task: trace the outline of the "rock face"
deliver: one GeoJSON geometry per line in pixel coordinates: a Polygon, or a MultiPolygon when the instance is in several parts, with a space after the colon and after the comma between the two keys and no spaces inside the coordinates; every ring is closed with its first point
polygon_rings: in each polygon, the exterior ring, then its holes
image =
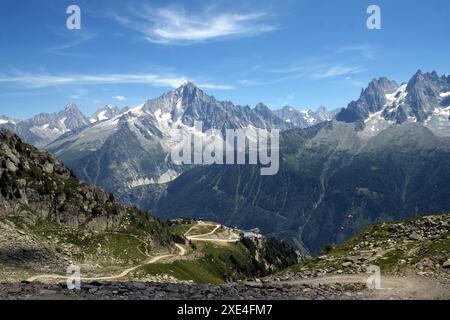
{"type": "Polygon", "coordinates": [[[49,154],[24,143],[16,136],[2,129],[0,133],[0,218],[10,215],[14,215],[33,225],[44,219],[53,219],[61,224],[75,228],[83,226],[93,230],[104,230],[117,224],[124,215],[125,210],[114,203],[113,196],[96,187],[92,187],[78,181],[73,175],[71,171],[55,158],[49,154]]]}
{"type": "Polygon", "coordinates": [[[347,108],[338,113],[336,117],[337,121],[354,122],[363,121],[368,118],[370,114],[375,113],[383,109],[383,106],[387,103],[386,93],[393,93],[398,87],[397,83],[384,77],[370,82],[367,88],[363,90],[359,99],[350,103],[347,108]]]}
{"type": "Polygon", "coordinates": [[[349,123],[356,123],[365,136],[373,136],[390,126],[407,122],[412,123],[421,123],[438,135],[446,136],[450,136],[449,124],[450,108],[450,77],[440,76],[435,72],[429,73],[424,73],[420,70],[411,78],[410,82],[399,85],[397,83],[386,78],[381,78],[377,80],[373,80],[366,89],[362,91],[360,98],[356,101],[351,102],[346,109],[342,110],[336,117],[337,120],[349,123]]]}

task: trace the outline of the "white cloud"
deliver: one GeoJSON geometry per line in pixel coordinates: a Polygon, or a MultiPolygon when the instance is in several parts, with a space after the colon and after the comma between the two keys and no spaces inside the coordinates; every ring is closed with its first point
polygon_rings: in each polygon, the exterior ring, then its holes
{"type": "MultiPolygon", "coordinates": [[[[151,86],[176,88],[183,84],[189,78],[175,75],[143,74],[64,74],[54,75],[45,73],[30,73],[17,71],[13,74],[0,74],[0,83],[4,83],[20,85],[27,87],[36,88],[55,87],[73,85],[90,85],[135,84],[146,84],[151,86]]],[[[234,87],[221,84],[205,83],[198,86],[207,89],[228,90],[234,87]]]]}
{"type": "Polygon", "coordinates": [[[250,79],[241,79],[243,80],[238,80],[238,83],[242,85],[256,85],[258,82],[256,80],[250,79]]]}
{"type": "Polygon", "coordinates": [[[364,68],[357,66],[358,67],[352,66],[336,65],[334,66],[328,67],[318,72],[314,75],[314,78],[323,79],[333,78],[335,77],[358,73],[364,70],[362,69],[364,68]]]}
{"type": "Polygon", "coordinates": [[[126,97],[119,95],[115,96],[112,97],[112,98],[118,101],[122,101],[120,102],[126,101],[126,97]]]}
{"type": "Polygon", "coordinates": [[[283,74],[298,73],[302,73],[306,70],[305,66],[295,65],[291,65],[287,67],[275,68],[269,68],[265,70],[265,72],[283,74]]]}
{"type": "Polygon", "coordinates": [[[207,83],[203,83],[198,85],[200,88],[207,89],[225,90],[231,90],[235,88],[233,86],[225,85],[215,84],[207,83]]]}
{"type": "Polygon", "coordinates": [[[315,57],[315,58],[306,59],[303,61],[290,64],[278,65],[260,65],[251,68],[250,75],[255,75],[252,77],[238,80],[239,84],[247,86],[261,86],[293,81],[300,79],[320,80],[352,75],[360,73],[366,70],[364,67],[360,66],[348,65],[344,63],[329,61],[329,59],[315,57]]]}
{"type": "Polygon", "coordinates": [[[64,34],[67,39],[67,42],[57,46],[45,49],[44,52],[54,54],[66,56],[83,56],[85,55],[73,52],[74,48],[79,46],[84,43],[94,39],[98,36],[93,33],[81,32],[73,32],[67,33],[64,34]],[[71,37],[65,35],[69,34],[71,37]]]}
{"type": "Polygon", "coordinates": [[[358,45],[348,46],[338,48],[336,52],[340,54],[352,52],[356,52],[361,54],[364,58],[372,60],[376,58],[376,53],[377,49],[378,48],[373,45],[367,44],[362,44],[358,45]]]}
{"type": "Polygon", "coordinates": [[[147,40],[155,43],[170,44],[182,44],[217,39],[241,37],[253,36],[259,34],[275,30],[277,26],[266,23],[267,14],[261,12],[245,14],[218,12],[211,12],[211,10],[207,10],[199,14],[188,14],[182,7],[153,8],[144,6],[138,10],[133,10],[132,16],[126,17],[118,15],[114,15],[114,19],[118,22],[127,27],[133,28],[143,34],[147,40]]]}
{"type": "Polygon", "coordinates": [[[348,83],[354,86],[359,87],[361,88],[366,86],[368,84],[365,82],[360,80],[354,79],[350,76],[348,76],[344,78],[348,83]]]}
{"type": "Polygon", "coordinates": [[[76,100],[84,98],[88,93],[88,90],[80,88],[81,89],[76,89],[74,93],[69,96],[70,99],[76,100]]]}
{"type": "Polygon", "coordinates": [[[285,82],[292,81],[302,78],[305,76],[302,72],[297,74],[294,73],[279,77],[271,77],[268,80],[266,76],[264,79],[244,79],[238,80],[238,83],[242,85],[249,86],[260,86],[271,85],[285,82]]]}
{"type": "Polygon", "coordinates": [[[182,84],[185,79],[184,77],[168,76],[162,76],[155,74],[99,74],[97,75],[81,74],[53,75],[49,74],[37,74],[21,72],[18,72],[12,75],[0,75],[0,83],[15,83],[31,87],[46,87],[68,85],[81,84],[124,84],[128,83],[135,84],[147,84],[157,86],[163,86],[176,87],[182,84]]]}

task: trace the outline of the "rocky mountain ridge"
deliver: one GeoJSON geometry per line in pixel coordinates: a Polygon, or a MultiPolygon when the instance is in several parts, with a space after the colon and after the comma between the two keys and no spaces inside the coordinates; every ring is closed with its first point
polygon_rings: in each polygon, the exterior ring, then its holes
{"type": "Polygon", "coordinates": [[[424,73],[420,70],[408,81],[410,82],[399,85],[394,81],[384,78],[376,79],[371,82],[367,88],[363,90],[359,99],[350,103],[347,108],[338,113],[336,117],[337,120],[349,123],[357,123],[360,128],[363,132],[362,135],[372,137],[390,126],[407,122],[412,123],[421,123],[436,134],[442,136],[450,136],[449,124],[450,116],[450,76],[439,76],[436,72],[424,73]]]}
{"type": "MultiPolygon", "coordinates": [[[[268,107],[261,103],[253,109],[247,106],[239,106],[227,101],[221,102],[207,95],[193,83],[186,81],[181,87],[156,99],[151,99],[146,102],[154,106],[148,106],[147,111],[158,112],[158,107],[162,106],[161,110],[173,112],[174,117],[169,117],[171,122],[176,122],[177,113],[185,113],[180,120],[184,124],[193,126],[193,121],[203,121],[206,125],[206,129],[213,127],[220,129],[224,127],[235,128],[245,127],[251,125],[260,128],[276,128],[284,130],[296,127],[306,127],[324,121],[329,120],[335,115],[336,111],[328,112],[323,106],[316,112],[309,110],[299,111],[292,107],[288,108],[291,112],[296,111],[291,123],[283,111],[288,107],[275,111],[271,111],[268,107]],[[180,99],[184,100],[182,104],[191,105],[184,111],[175,111],[174,103],[178,103],[180,99]],[[227,117],[234,118],[228,122],[222,122],[227,117]],[[209,122],[211,118],[216,118],[216,121],[209,122]]],[[[85,117],[75,104],[71,102],[66,106],[65,110],[55,113],[42,113],[25,120],[14,120],[4,116],[0,116],[0,126],[16,133],[27,142],[43,148],[65,134],[85,126],[91,126],[118,116],[126,116],[131,107],[118,108],[117,106],[107,105],[95,111],[91,116],[85,117]]]]}
{"type": "Polygon", "coordinates": [[[0,122],[0,127],[16,133],[23,139],[29,143],[39,147],[42,147],[53,141],[65,133],[66,133],[86,125],[89,123],[88,119],[84,116],[75,104],[69,103],[64,110],[57,113],[42,113],[24,121],[14,120],[5,120],[0,122]]]}
{"type": "Polygon", "coordinates": [[[319,107],[318,111],[306,110],[299,110],[290,106],[286,106],[281,109],[275,110],[275,114],[282,119],[287,123],[292,124],[296,128],[306,128],[318,124],[322,122],[329,121],[333,120],[337,114],[341,111],[341,109],[337,109],[329,111],[323,106],[319,107]]]}
{"type": "Polygon", "coordinates": [[[104,230],[117,224],[125,215],[125,209],[115,204],[113,196],[96,187],[89,186],[80,182],[74,177],[73,173],[54,157],[29,145],[24,144],[18,137],[1,128],[0,133],[0,161],[1,197],[0,218],[13,214],[23,219],[28,223],[35,224],[40,220],[52,217],[59,223],[75,228],[84,225],[95,230],[104,230]]]}

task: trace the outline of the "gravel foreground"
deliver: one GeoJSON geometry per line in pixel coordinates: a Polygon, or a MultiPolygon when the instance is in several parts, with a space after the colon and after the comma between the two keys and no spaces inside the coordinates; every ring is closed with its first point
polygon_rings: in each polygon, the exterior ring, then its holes
{"type": "Polygon", "coordinates": [[[292,281],[269,282],[265,281],[231,283],[219,286],[203,284],[170,283],[134,282],[97,282],[83,283],[80,290],[68,290],[65,283],[46,284],[35,282],[8,283],[0,284],[0,299],[5,300],[415,300],[419,299],[434,300],[450,300],[450,287],[431,279],[407,278],[385,278],[385,287],[380,290],[370,290],[360,281],[354,281],[344,276],[333,277],[310,279],[300,279],[292,281]]]}

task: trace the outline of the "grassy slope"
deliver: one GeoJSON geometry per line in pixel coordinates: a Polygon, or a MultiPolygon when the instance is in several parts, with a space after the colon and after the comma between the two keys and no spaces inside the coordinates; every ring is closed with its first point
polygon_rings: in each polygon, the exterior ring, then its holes
{"type": "Polygon", "coordinates": [[[198,258],[194,260],[180,260],[167,264],[155,264],[144,267],[145,272],[152,275],[166,273],[180,280],[192,280],[199,283],[205,283],[220,284],[230,280],[242,279],[257,272],[251,256],[248,250],[240,243],[221,244],[203,243],[195,243],[195,253],[198,258]]]}
{"type": "MultiPolygon", "coordinates": [[[[374,250],[378,251],[378,255],[374,255],[370,260],[370,264],[379,266],[382,272],[389,273],[402,273],[417,263],[427,258],[438,264],[445,262],[450,256],[450,229],[443,227],[440,234],[436,236],[415,241],[411,239],[407,239],[408,235],[412,234],[417,223],[423,221],[428,218],[418,218],[400,222],[383,223],[372,226],[354,237],[333,248],[329,248],[329,252],[324,252],[324,256],[298,264],[287,269],[287,271],[296,272],[331,268],[335,270],[347,270],[341,265],[351,257],[361,257],[363,252],[374,250]],[[408,228],[405,234],[398,235],[393,229],[399,225],[408,228]]],[[[445,215],[433,216],[430,219],[450,220],[450,214],[445,215]]]]}
{"type": "MultiPolygon", "coordinates": [[[[240,243],[230,243],[218,244],[199,242],[194,242],[193,248],[190,248],[188,253],[194,253],[197,259],[191,259],[175,261],[169,264],[156,264],[145,266],[145,272],[154,275],[166,273],[180,280],[192,280],[199,283],[204,283],[221,284],[228,280],[234,280],[255,273],[255,268],[250,251],[240,243]]],[[[191,229],[189,236],[198,235],[208,233],[216,227],[209,225],[205,226],[199,225],[194,221],[190,220],[186,220],[176,223],[171,223],[169,227],[170,232],[177,235],[182,236],[191,229]]]]}
{"type": "MultiPolygon", "coordinates": [[[[130,213],[116,229],[102,232],[95,232],[84,229],[75,229],[62,226],[50,219],[41,221],[35,226],[29,226],[17,217],[7,219],[13,222],[17,229],[27,234],[32,234],[38,238],[42,246],[48,246],[75,264],[83,265],[83,276],[103,276],[116,274],[126,268],[140,264],[149,258],[144,253],[154,256],[159,254],[176,253],[176,249],[170,246],[162,246],[157,242],[151,242],[151,236],[157,232],[167,232],[176,236],[182,235],[197,223],[173,223],[169,226],[156,222],[152,223],[153,218],[135,212],[130,208],[130,213]],[[144,243],[154,244],[147,247],[144,243]]],[[[194,241],[190,246],[185,246],[187,254],[182,257],[176,257],[166,262],[162,262],[147,265],[129,274],[129,278],[136,279],[160,278],[165,275],[179,280],[200,283],[222,284],[227,281],[243,279],[255,276],[261,276],[266,273],[259,262],[255,260],[255,248],[251,249],[243,243],[210,243],[194,241]]],[[[45,269],[31,270],[29,275],[48,273],[62,274],[65,270],[53,265],[50,270],[45,269]]],[[[199,230],[193,229],[193,234],[200,234],[211,231],[214,227],[200,225],[199,230]]]]}
{"type": "Polygon", "coordinates": [[[24,223],[20,218],[14,217],[9,217],[8,220],[13,222],[17,229],[23,232],[37,237],[40,242],[53,248],[58,252],[72,261],[76,264],[96,264],[100,265],[102,269],[112,270],[126,266],[132,266],[142,262],[148,257],[145,254],[146,250],[151,253],[166,252],[172,249],[171,243],[165,244],[155,240],[155,235],[161,236],[166,232],[165,227],[151,217],[137,212],[132,209],[128,209],[129,213],[116,228],[101,232],[91,231],[83,228],[75,229],[63,226],[50,219],[42,220],[34,226],[30,226],[24,223]]]}

